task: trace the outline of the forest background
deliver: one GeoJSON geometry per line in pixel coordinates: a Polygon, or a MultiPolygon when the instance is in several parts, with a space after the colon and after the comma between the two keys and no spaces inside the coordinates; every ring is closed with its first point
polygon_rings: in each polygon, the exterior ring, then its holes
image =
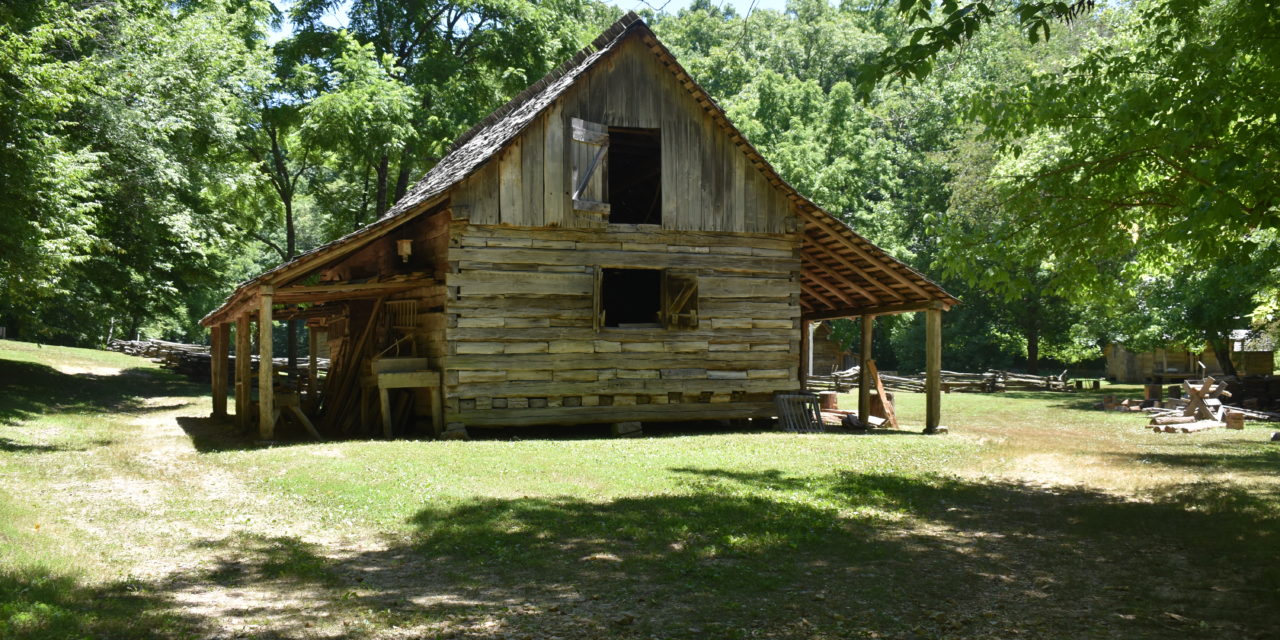
{"type": "MultiPolygon", "coordinates": [[[[964,302],[945,316],[945,356],[948,369],[1039,368],[1095,361],[1111,340],[1139,349],[1169,342],[1224,349],[1231,329],[1273,327],[1280,308],[1280,152],[1280,9],[1273,0],[1171,0],[1116,3],[916,0],[789,0],[784,10],[738,10],[698,0],[674,13],[641,12],[652,28],[787,181],[863,235],[934,279],[964,302]]],[[[0,322],[10,338],[82,346],[141,336],[204,342],[198,321],[244,279],[375,220],[443,155],[454,137],[578,50],[623,13],[619,8],[590,0],[296,0],[280,7],[266,0],[4,0],[0,2],[0,322]]],[[[923,364],[923,321],[906,314],[878,321],[874,345],[882,369],[918,370],[923,364]]],[[[841,321],[836,335],[852,338],[855,323],[841,321]]]]}

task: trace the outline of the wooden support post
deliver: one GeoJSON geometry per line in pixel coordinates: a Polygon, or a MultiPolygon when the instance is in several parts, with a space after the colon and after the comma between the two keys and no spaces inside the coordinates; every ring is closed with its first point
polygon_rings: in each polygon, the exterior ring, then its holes
{"type": "Polygon", "coordinates": [[[861,339],[859,363],[860,368],[858,394],[858,419],[864,425],[869,424],[870,412],[870,398],[872,381],[869,374],[870,368],[869,364],[872,359],[872,341],[874,316],[864,315],[861,319],[861,339]]]}
{"type": "Polygon", "coordinates": [[[251,333],[249,315],[245,313],[236,318],[236,343],[235,380],[236,414],[238,424],[242,430],[248,430],[251,426],[249,419],[252,404],[251,395],[251,364],[252,360],[251,333]]]}
{"type": "Polygon", "coordinates": [[[799,368],[799,379],[802,390],[806,386],[809,375],[809,370],[811,366],[812,338],[812,323],[805,321],[801,321],[801,348],[799,368]]]}
{"type": "Polygon", "coordinates": [[[227,367],[229,359],[229,325],[225,323],[220,323],[213,326],[211,332],[211,364],[210,368],[212,393],[212,414],[214,418],[227,418],[227,367]]]}
{"type": "Polygon", "coordinates": [[[934,308],[926,311],[926,422],[925,433],[936,433],[940,422],[941,380],[941,352],[942,348],[941,333],[941,321],[942,309],[934,308]]]}
{"type": "Polygon", "coordinates": [[[259,317],[259,438],[268,439],[273,438],[275,414],[273,381],[272,308],[273,289],[269,284],[261,287],[259,317]]]}
{"type": "Polygon", "coordinates": [[[307,326],[308,340],[308,375],[307,392],[308,404],[313,408],[319,406],[319,400],[317,396],[318,358],[318,342],[316,336],[317,327],[312,326],[307,326]]]}

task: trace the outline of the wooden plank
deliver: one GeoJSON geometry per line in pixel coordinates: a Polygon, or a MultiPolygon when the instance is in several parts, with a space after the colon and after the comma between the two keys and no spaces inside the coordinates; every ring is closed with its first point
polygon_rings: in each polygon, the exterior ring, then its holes
{"type": "Polygon", "coordinates": [[[639,420],[644,421],[667,420],[710,420],[773,416],[773,402],[730,403],[706,403],[656,404],[621,406],[591,406],[536,409],[508,409],[470,412],[446,417],[450,422],[456,416],[470,427],[501,426],[520,426],[542,424],[575,424],[639,420]]]}
{"type": "Polygon", "coordinates": [[[454,391],[454,397],[545,397],[624,393],[665,394],[673,392],[699,393],[703,391],[738,391],[748,393],[770,393],[790,387],[788,370],[759,370],[770,372],[768,377],[739,376],[734,379],[708,379],[705,374],[701,377],[677,378],[615,378],[599,381],[596,370],[571,370],[551,381],[508,381],[471,383],[454,391]],[[577,381],[562,379],[573,377],[584,378],[577,381]]]}
{"type": "MultiPolygon", "coordinates": [[[[569,251],[553,249],[476,248],[450,249],[450,260],[469,261],[499,265],[501,269],[520,270],[515,265],[605,266],[623,268],[662,268],[707,269],[732,272],[774,274],[788,276],[801,270],[799,259],[694,253],[633,250],[583,250],[569,251]]],[[[660,245],[646,245],[641,246],[659,248],[660,245]]]]}
{"type": "Polygon", "coordinates": [[[740,232],[748,231],[746,223],[743,199],[747,171],[755,171],[748,164],[745,157],[734,144],[728,143],[725,149],[725,166],[729,174],[725,204],[727,212],[725,231],[740,232]]]}
{"type": "Polygon", "coordinates": [[[700,295],[706,298],[746,298],[769,297],[784,297],[800,291],[799,284],[789,279],[724,276],[704,276],[699,279],[700,295]]]}
{"type": "MultiPolygon", "coordinates": [[[[874,305],[881,303],[881,299],[848,277],[838,273],[835,269],[824,263],[815,255],[814,251],[804,250],[802,254],[803,258],[802,262],[804,270],[811,272],[811,277],[820,282],[824,273],[827,280],[844,284],[874,305]]],[[[857,275],[864,273],[854,269],[852,275],[857,275]]],[[[892,289],[887,289],[901,299],[892,289]]],[[[851,300],[849,304],[855,304],[851,300]]]]}
{"type": "Polygon", "coordinates": [[[229,361],[229,341],[230,328],[227,323],[220,323],[213,326],[211,330],[211,360],[210,365],[212,404],[212,414],[214,418],[225,418],[227,414],[227,368],[229,361]]]}
{"type": "MultiPolygon", "coordinates": [[[[734,233],[696,230],[688,231],[676,231],[653,225],[610,224],[608,238],[619,243],[647,243],[675,246],[740,248],[749,247],[756,250],[780,252],[773,257],[787,257],[805,241],[805,237],[800,233],[777,234],[755,233],[734,233]]],[[[503,239],[522,242],[522,246],[529,247],[535,242],[571,242],[580,243],[601,242],[601,235],[598,230],[530,228],[513,228],[494,225],[472,224],[461,229],[459,246],[466,247],[484,246],[490,240],[503,239]]]]}
{"type": "Polygon", "coordinates": [[[251,392],[251,371],[252,355],[250,319],[247,312],[236,318],[236,342],[235,379],[236,413],[237,423],[243,431],[251,428],[249,417],[251,406],[250,398],[251,392]]]}
{"type": "Polygon", "coordinates": [[[593,274],[579,273],[558,273],[515,271],[492,272],[484,271],[471,271],[447,275],[448,286],[458,286],[460,295],[484,295],[501,294],[524,295],[591,295],[593,291],[594,278],[593,274]]]}
{"type": "MultiPolygon", "coordinates": [[[[665,344],[675,341],[696,343],[715,340],[744,345],[787,344],[795,335],[795,329],[791,326],[784,328],[754,328],[755,323],[768,321],[736,318],[741,324],[741,331],[727,331],[701,327],[697,329],[667,329],[659,328],[648,330],[607,328],[597,335],[589,326],[532,328],[516,330],[504,326],[486,327],[461,326],[449,329],[450,339],[456,342],[490,342],[568,340],[592,340],[606,336],[610,342],[650,342],[665,344]]],[[[789,325],[794,320],[786,320],[789,325]]]]}
{"type": "MultiPolygon", "coordinates": [[[[872,345],[874,316],[861,316],[861,334],[859,360],[860,373],[869,371],[872,358],[872,345]]],[[[858,413],[859,421],[864,425],[869,424],[870,414],[870,375],[859,375],[858,405],[858,413]]]]}
{"type": "Polygon", "coordinates": [[[272,298],[273,288],[269,285],[263,285],[260,290],[260,304],[258,320],[259,326],[259,391],[258,395],[259,419],[259,438],[264,439],[272,439],[274,431],[275,415],[273,376],[272,313],[272,298]]]}
{"type": "Polygon", "coordinates": [[[544,203],[544,226],[554,227],[564,225],[569,218],[569,201],[570,193],[568,184],[569,172],[565,170],[566,156],[566,138],[564,134],[564,117],[559,103],[550,107],[545,117],[543,179],[544,203]]]}
{"type": "MultiPolygon", "coordinates": [[[[803,215],[811,222],[815,224],[843,246],[847,247],[860,257],[878,268],[880,272],[905,285],[919,295],[930,300],[938,298],[936,294],[925,289],[912,278],[901,273],[895,260],[887,256],[874,256],[860,246],[858,242],[848,237],[837,229],[834,223],[826,219],[822,215],[806,211],[803,215]]],[[[900,266],[904,270],[908,269],[904,264],[900,266]]]]}
{"type": "Polygon", "coordinates": [[[499,168],[501,163],[499,158],[492,158],[479,168],[458,187],[454,189],[454,203],[468,208],[468,221],[474,224],[497,224],[501,222],[499,197],[500,191],[499,168]]]}
{"type": "Polygon", "coordinates": [[[507,371],[522,370],[583,369],[594,368],[647,369],[705,367],[709,369],[739,369],[743,364],[762,369],[782,368],[794,365],[790,354],[778,352],[710,352],[705,354],[691,353],[686,354],[599,352],[593,354],[553,354],[457,355],[449,357],[449,368],[455,370],[492,369],[499,365],[507,371]]]}
{"type": "Polygon", "coordinates": [[[504,224],[519,226],[529,226],[524,215],[524,208],[525,200],[522,183],[522,162],[521,139],[516,139],[504,150],[499,158],[499,207],[500,211],[499,220],[504,224]]]}
{"type": "Polygon", "coordinates": [[[874,359],[868,359],[866,367],[867,377],[874,381],[875,388],[881,403],[886,413],[886,418],[891,427],[896,429],[900,427],[896,417],[896,412],[893,403],[889,400],[878,371],[875,365],[874,359]]]}
{"type": "Polygon", "coordinates": [[[926,432],[931,433],[936,431],[940,423],[941,381],[941,353],[942,349],[941,332],[941,309],[934,309],[926,310],[926,432]]]}
{"type": "Polygon", "coordinates": [[[545,207],[544,178],[544,155],[546,146],[544,136],[544,118],[537,118],[529,125],[521,136],[521,186],[523,193],[523,226],[541,227],[546,225],[544,214],[545,207]]]}

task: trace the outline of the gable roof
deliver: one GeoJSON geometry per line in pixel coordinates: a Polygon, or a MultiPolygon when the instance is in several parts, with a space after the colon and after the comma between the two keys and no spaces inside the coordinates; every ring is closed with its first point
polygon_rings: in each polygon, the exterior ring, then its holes
{"type": "Polygon", "coordinates": [[[936,284],[857,234],[788,185],[731,122],[713,98],[694,81],[636,13],[628,12],[581,51],[500,107],[458,138],[443,158],[376,222],[298,256],[238,286],[224,304],[201,319],[201,325],[210,326],[253,297],[255,285],[284,283],[343,256],[442,202],[450,189],[472,174],[506,147],[582,76],[629,38],[638,37],[646,44],[774,187],[780,189],[805,220],[806,245],[822,246],[821,255],[805,252],[805,260],[820,267],[804,275],[813,286],[802,286],[801,304],[814,319],[917,310],[935,304],[945,309],[959,302],[936,284]],[[882,282],[873,272],[889,276],[890,283],[882,282]],[[871,291],[883,291],[884,299],[871,291]]]}

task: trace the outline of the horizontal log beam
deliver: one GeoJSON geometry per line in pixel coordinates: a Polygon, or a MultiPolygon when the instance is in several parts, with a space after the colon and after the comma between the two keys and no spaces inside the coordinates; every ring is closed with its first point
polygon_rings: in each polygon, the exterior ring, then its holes
{"type": "Polygon", "coordinates": [[[827,320],[841,318],[850,318],[864,315],[873,316],[925,311],[932,309],[948,310],[948,306],[938,301],[927,301],[914,303],[854,308],[831,311],[821,311],[803,314],[802,321],[810,321],[827,320]]]}

